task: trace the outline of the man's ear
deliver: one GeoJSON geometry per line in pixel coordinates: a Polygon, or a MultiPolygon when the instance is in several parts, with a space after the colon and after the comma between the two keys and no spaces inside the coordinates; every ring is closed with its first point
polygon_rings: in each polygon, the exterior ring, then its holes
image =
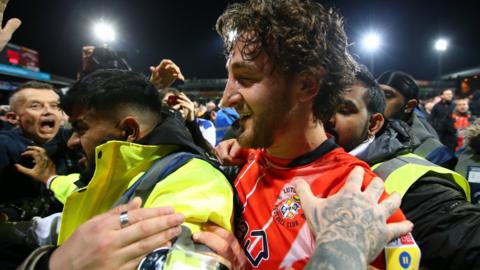
{"type": "Polygon", "coordinates": [[[416,106],[417,108],[418,102],[418,101],[414,99],[410,99],[410,101],[409,99],[405,106],[405,113],[411,113],[415,108],[416,106]]]}
{"type": "Polygon", "coordinates": [[[368,134],[371,135],[376,135],[382,128],[384,124],[384,117],[383,115],[379,113],[371,114],[369,127],[368,134]]]}
{"type": "Polygon", "coordinates": [[[131,116],[127,116],[120,121],[119,128],[121,129],[122,135],[125,139],[125,141],[129,142],[133,142],[137,141],[140,137],[140,125],[139,120],[131,116]]]}
{"type": "Polygon", "coordinates": [[[325,69],[321,67],[312,70],[306,71],[299,75],[299,78],[301,86],[299,94],[299,100],[305,102],[311,100],[318,94],[321,84],[326,73],[325,69]]]}
{"type": "Polygon", "coordinates": [[[7,112],[6,111],[5,117],[7,121],[11,124],[16,126],[18,123],[18,116],[15,112],[11,111],[7,112]]]}

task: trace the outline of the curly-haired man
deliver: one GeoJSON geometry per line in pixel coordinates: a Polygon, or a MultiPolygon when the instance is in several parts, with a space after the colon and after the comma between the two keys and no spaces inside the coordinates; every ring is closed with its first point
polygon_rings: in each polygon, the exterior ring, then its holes
{"type": "MultiPolygon", "coordinates": [[[[354,260],[360,252],[353,247],[353,243],[367,237],[371,240],[362,250],[368,250],[375,245],[372,237],[352,224],[347,217],[364,216],[355,205],[344,211],[321,212],[323,218],[332,224],[342,221],[347,230],[334,232],[322,238],[315,238],[311,224],[307,224],[308,210],[303,209],[297,191],[296,180],[305,179],[316,197],[329,197],[335,195],[344,184],[348,174],[356,165],[364,168],[363,189],[371,182],[374,176],[366,164],[349,155],[326,135],[322,121],[330,118],[335,111],[345,88],[352,83],[357,65],[348,52],[342,19],[336,12],[311,1],[290,0],[286,1],[268,0],[252,0],[242,4],[235,4],[229,7],[217,21],[217,32],[223,37],[226,46],[228,79],[223,96],[223,105],[235,108],[240,116],[241,129],[237,139],[241,147],[247,148],[245,163],[235,182],[240,201],[243,206],[241,223],[237,225],[236,235],[240,243],[225,243],[226,235],[218,232],[196,234],[194,238],[221,249],[226,246],[232,246],[231,254],[241,246],[251,266],[256,269],[301,269],[306,266],[319,243],[340,241],[345,248],[353,250],[344,261],[354,260]]],[[[399,210],[390,217],[389,222],[404,220],[403,214],[399,210]]],[[[371,252],[363,260],[365,266],[376,257],[377,253],[371,252]]],[[[337,265],[330,264],[329,269],[343,269],[337,265]]],[[[383,268],[383,263],[379,262],[376,266],[383,268]]],[[[228,250],[223,256],[229,256],[228,250]]],[[[383,192],[382,199],[387,195],[383,192]]]]}

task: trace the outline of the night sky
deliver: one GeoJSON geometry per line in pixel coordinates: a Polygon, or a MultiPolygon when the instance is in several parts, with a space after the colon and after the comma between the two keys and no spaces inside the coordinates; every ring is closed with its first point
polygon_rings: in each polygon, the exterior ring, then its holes
{"type": "MultiPolygon", "coordinates": [[[[113,23],[117,33],[117,38],[112,48],[128,52],[128,61],[134,70],[146,73],[149,65],[155,65],[163,58],[170,58],[178,64],[187,78],[222,78],[226,76],[225,67],[225,59],[222,53],[222,42],[213,29],[217,18],[230,1],[138,0],[49,0],[45,1],[33,0],[26,1],[10,0],[4,18],[19,17],[23,23],[12,39],[13,43],[31,48],[39,51],[41,71],[73,78],[80,67],[82,45],[95,43],[91,28],[94,22],[102,18],[113,23]]],[[[321,1],[328,6],[337,8],[345,16],[347,33],[352,44],[351,51],[360,62],[370,65],[369,55],[361,48],[360,41],[363,34],[371,29],[382,35],[382,47],[374,55],[374,70],[376,75],[388,69],[400,69],[410,73],[419,79],[433,79],[437,74],[437,53],[433,49],[434,40],[441,36],[450,40],[450,46],[442,58],[444,73],[480,66],[480,29],[478,21],[480,16],[480,1],[363,1],[359,0],[345,1],[331,1],[321,1]]]]}

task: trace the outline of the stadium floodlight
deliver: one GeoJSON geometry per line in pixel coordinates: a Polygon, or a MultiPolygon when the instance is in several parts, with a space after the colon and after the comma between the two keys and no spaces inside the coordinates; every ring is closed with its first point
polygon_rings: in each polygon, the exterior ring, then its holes
{"type": "Polygon", "coordinates": [[[447,50],[448,46],[448,41],[445,39],[441,38],[437,40],[436,41],[434,47],[436,51],[442,52],[447,50]]]}
{"type": "Polygon", "coordinates": [[[376,50],[380,47],[381,43],[380,37],[379,34],[375,33],[376,32],[371,32],[364,36],[364,37],[362,40],[362,44],[364,48],[365,49],[371,52],[375,51],[376,50]]]}
{"type": "Polygon", "coordinates": [[[115,40],[116,35],[112,25],[109,24],[102,21],[101,22],[95,23],[93,29],[95,37],[101,41],[102,43],[106,44],[115,40]]]}
{"type": "Polygon", "coordinates": [[[440,78],[442,74],[442,58],[448,48],[449,44],[448,40],[444,38],[440,38],[436,40],[434,44],[434,48],[438,55],[437,72],[437,76],[440,78]]]}

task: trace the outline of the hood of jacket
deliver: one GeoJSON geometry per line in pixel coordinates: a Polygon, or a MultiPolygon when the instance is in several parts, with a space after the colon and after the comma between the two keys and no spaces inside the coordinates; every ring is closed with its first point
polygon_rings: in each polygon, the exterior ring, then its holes
{"type": "Polygon", "coordinates": [[[404,153],[411,152],[413,148],[420,144],[419,139],[413,135],[412,131],[408,124],[400,120],[390,120],[386,120],[385,124],[381,131],[377,135],[374,140],[368,147],[368,148],[356,157],[368,163],[370,166],[375,164],[395,157],[404,153]]]}
{"type": "Polygon", "coordinates": [[[183,151],[190,152],[196,154],[205,155],[205,151],[194,143],[192,136],[185,125],[182,118],[171,109],[165,108],[162,111],[162,121],[148,134],[136,142],[137,144],[148,145],[174,145],[179,147],[178,151],[183,151]]]}

